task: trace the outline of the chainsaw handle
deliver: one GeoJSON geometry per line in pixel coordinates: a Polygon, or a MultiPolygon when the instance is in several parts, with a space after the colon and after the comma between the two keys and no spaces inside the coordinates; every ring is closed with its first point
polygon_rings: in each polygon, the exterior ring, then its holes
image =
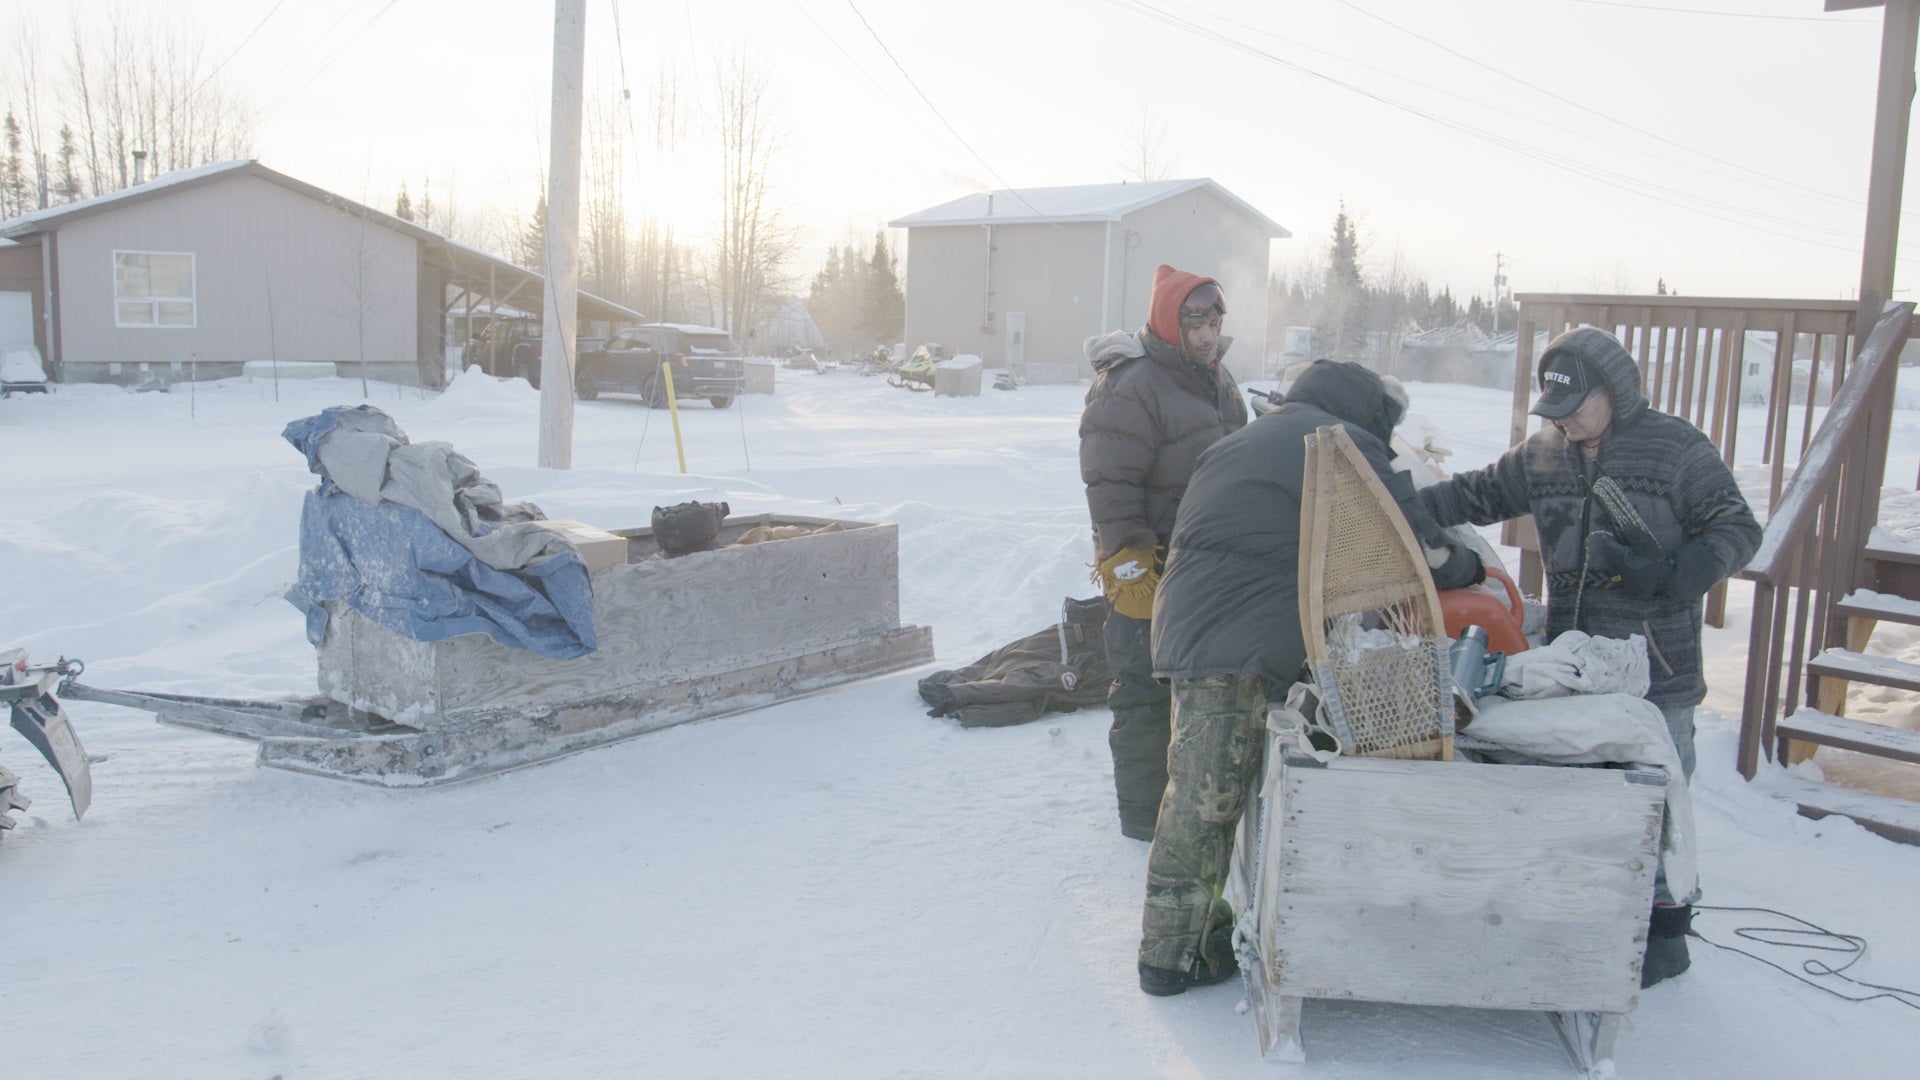
{"type": "Polygon", "coordinates": [[[1484,569],[1488,579],[1498,581],[1504,588],[1507,594],[1509,608],[1514,616],[1517,624],[1524,624],[1522,594],[1515,583],[1502,567],[1487,564],[1484,569]]]}

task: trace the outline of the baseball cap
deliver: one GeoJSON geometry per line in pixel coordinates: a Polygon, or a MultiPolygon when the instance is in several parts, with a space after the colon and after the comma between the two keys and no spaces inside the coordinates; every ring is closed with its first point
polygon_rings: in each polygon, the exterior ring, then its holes
{"type": "Polygon", "coordinates": [[[1591,391],[1601,386],[1590,366],[1573,352],[1561,350],[1548,357],[1542,366],[1539,377],[1542,391],[1530,411],[1548,420],[1563,420],[1579,409],[1591,391]]]}

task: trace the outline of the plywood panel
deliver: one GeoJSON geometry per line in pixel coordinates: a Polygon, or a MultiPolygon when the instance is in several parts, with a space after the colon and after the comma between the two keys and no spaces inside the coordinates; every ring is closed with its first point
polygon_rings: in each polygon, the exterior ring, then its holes
{"type": "Polygon", "coordinates": [[[1286,766],[1268,821],[1279,846],[1265,870],[1263,943],[1274,994],[1437,1005],[1614,1012],[1630,1011],[1638,996],[1638,967],[1651,897],[1664,785],[1624,771],[1340,758],[1324,769],[1286,766]]]}
{"type": "Polygon", "coordinates": [[[335,618],[343,630],[322,649],[323,689],[338,700],[412,726],[431,727],[453,722],[462,711],[497,708],[536,709],[584,699],[616,697],[659,682],[733,670],[895,629],[899,626],[897,529],[893,526],[843,522],[852,528],[801,537],[718,549],[673,559],[648,559],[652,538],[638,531],[628,533],[636,562],[609,567],[593,576],[597,650],[587,656],[563,660],[500,645],[477,633],[427,645],[394,635],[346,609],[335,618]]]}

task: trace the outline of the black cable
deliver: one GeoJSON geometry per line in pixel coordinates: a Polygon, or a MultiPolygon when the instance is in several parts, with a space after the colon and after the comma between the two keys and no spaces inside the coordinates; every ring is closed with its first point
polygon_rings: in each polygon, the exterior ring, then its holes
{"type": "Polygon", "coordinates": [[[1858,18],[1838,18],[1814,16],[1802,16],[1660,6],[1611,0],[1573,0],[1578,3],[1631,9],[1652,12],[1792,21],[1820,22],[1830,25],[1879,25],[1878,21],[1858,18]]]}
{"type": "Polygon", "coordinates": [[[305,79],[290,90],[276,98],[272,103],[262,108],[260,115],[263,119],[287,104],[323,73],[370,30],[372,26],[397,4],[400,0],[388,0],[387,4],[380,9],[345,42],[331,54],[305,79]]]}
{"type": "Polygon", "coordinates": [[[1810,986],[1849,1002],[1865,1002],[1885,998],[1920,1011],[1920,991],[1872,983],[1842,974],[1864,957],[1868,943],[1864,937],[1830,931],[1798,916],[1762,907],[1712,906],[1695,904],[1693,911],[1764,913],[1793,921],[1799,927],[1739,927],[1732,932],[1741,939],[1778,947],[1846,954],[1850,958],[1836,967],[1816,958],[1803,960],[1799,973],[1744,949],[1714,941],[1694,929],[1688,935],[1719,949],[1747,956],[1810,986]],[[1879,992],[1860,996],[1848,995],[1807,977],[1831,976],[1848,984],[1879,992]]]}
{"type": "Polygon", "coordinates": [[[213,79],[264,26],[286,1],[277,0],[262,18],[241,40],[209,73],[194,89],[193,94],[206,87],[213,79]]]}
{"type": "Polygon", "coordinates": [[[1850,253],[1858,251],[1858,246],[1842,246],[1766,227],[1751,218],[1773,220],[1792,227],[1841,235],[1841,230],[1795,222],[1695,195],[1547,151],[1485,129],[1448,118],[1415,105],[1370,90],[1274,54],[1151,6],[1147,0],[1104,0],[1114,5],[1330,84],[1521,155],[1664,204],[1736,225],[1812,245],[1850,253]],[[1716,207],[1745,217],[1729,216],[1709,208],[1716,207]],[[1658,194],[1663,191],[1689,201],[1683,202],[1658,194]]]}
{"type": "Polygon", "coordinates": [[[974,149],[920,87],[853,1],[845,1],[872,38],[907,83],[940,122],[981,166],[1012,196],[1045,222],[1057,230],[1062,228],[1059,223],[1035,206],[997,171],[979,152],[974,149]]]}

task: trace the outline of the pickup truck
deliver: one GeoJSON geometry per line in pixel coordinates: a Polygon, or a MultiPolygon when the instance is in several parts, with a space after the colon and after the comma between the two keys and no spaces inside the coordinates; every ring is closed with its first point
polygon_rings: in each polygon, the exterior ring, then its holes
{"type": "Polygon", "coordinates": [[[638,394],[655,408],[667,405],[666,381],[660,373],[671,364],[674,393],[677,399],[704,398],[715,408],[728,408],[745,387],[745,366],[738,347],[725,329],[680,324],[656,323],[626,328],[615,333],[601,348],[579,352],[574,392],[582,400],[591,400],[603,393],[638,394]]]}

